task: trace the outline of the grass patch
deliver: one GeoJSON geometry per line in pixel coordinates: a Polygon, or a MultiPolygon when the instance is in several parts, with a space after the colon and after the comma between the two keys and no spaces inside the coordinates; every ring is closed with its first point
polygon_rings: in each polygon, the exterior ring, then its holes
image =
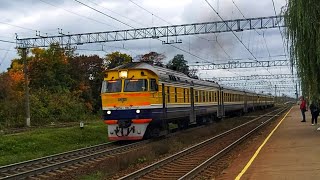
{"type": "Polygon", "coordinates": [[[83,176],[78,179],[82,180],[100,180],[104,179],[105,174],[103,172],[99,171],[92,173],[88,175],[83,176]]]}
{"type": "Polygon", "coordinates": [[[105,124],[101,121],[95,121],[84,125],[86,126],[81,130],[78,125],[74,127],[56,128],[39,128],[29,131],[16,134],[4,135],[0,135],[0,166],[32,159],[63,152],[88,146],[107,142],[107,129],[105,124]]]}

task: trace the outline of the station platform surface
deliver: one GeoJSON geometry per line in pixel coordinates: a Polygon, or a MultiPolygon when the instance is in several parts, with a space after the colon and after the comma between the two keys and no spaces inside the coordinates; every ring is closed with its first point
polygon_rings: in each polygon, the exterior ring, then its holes
{"type": "Polygon", "coordinates": [[[306,111],[306,118],[307,122],[301,122],[302,118],[299,106],[294,105],[281,123],[261,149],[259,153],[254,156],[244,169],[242,171],[243,174],[240,173],[236,179],[252,179],[267,180],[280,179],[293,180],[297,179],[307,180],[320,179],[320,131],[317,131],[320,122],[314,126],[311,125],[311,118],[310,111],[306,111]]]}

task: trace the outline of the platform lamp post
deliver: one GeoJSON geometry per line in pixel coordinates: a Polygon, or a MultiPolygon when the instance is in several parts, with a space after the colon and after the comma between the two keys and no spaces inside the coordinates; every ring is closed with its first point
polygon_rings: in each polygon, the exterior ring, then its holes
{"type": "Polygon", "coordinates": [[[27,48],[20,48],[20,49],[22,53],[23,66],[24,76],[24,82],[25,98],[25,105],[26,121],[26,126],[29,127],[31,126],[30,117],[30,107],[29,92],[29,88],[28,84],[29,84],[28,80],[28,76],[27,59],[27,48]]]}

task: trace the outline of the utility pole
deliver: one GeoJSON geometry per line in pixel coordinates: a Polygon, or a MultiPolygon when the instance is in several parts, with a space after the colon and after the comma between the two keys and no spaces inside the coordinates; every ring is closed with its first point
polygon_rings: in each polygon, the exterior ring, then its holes
{"type": "Polygon", "coordinates": [[[277,94],[276,91],[277,93],[276,88],[276,84],[275,86],[275,101],[274,99],[275,103],[277,99],[277,94]]]}
{"type": "Polygon", "coordinates": [[[22,56],[24,68],[24,82],[25,98],[25,104],[26,120],[26,126],[29,127],[31,126],[30,119],[30,110],[29,93],[29,88],[28,84],[29,84],[28,80],[28,76],[27,59],[27,48],[21,48],[22,52],[22,56]]]}

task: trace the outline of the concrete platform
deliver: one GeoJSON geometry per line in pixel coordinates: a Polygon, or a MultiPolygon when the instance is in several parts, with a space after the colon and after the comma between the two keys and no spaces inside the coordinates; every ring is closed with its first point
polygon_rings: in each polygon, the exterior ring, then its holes
{"type": "Polygon", "coordinates": [[[247,164],[247,169],[243,169],[242,177],[239,173],[238,179],[252,179],[267,180],[280,179],[292,180],[296,179],[309,180],[320,179],[320,131],[316,131],[319,126],[311,126],[311,118],[310,111],[306,111],[306,116],[307,122],[300,122],[302,119],[300,110],[298,106],[294,106],[286,117],[272,135],[253,160],[252,162],[247,164]]]}

